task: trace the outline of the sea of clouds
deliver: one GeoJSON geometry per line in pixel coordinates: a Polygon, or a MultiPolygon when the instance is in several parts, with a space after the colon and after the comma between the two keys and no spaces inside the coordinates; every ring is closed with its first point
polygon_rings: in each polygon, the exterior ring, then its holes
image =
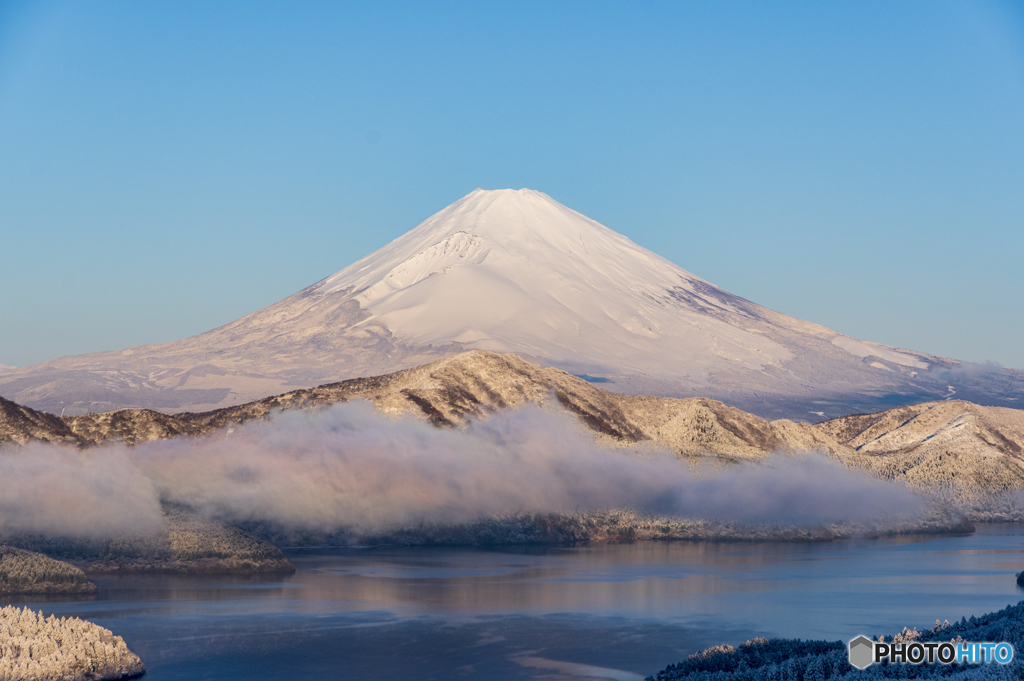
{"type": "Polygon", "coordinates": [[[0,532],[91,537],[152,533],[161,527],[161,502],[181,504],[227,522],[267,522],[283,528],[329,532],[343,527],[372,532],[420,522],[457,523],[510,512],[567,512],[626,508],[656,514],[739,522],[807,525],[913,516],[923,508],[923,501],[902,486],[846,469],[822,455],[793,456],[775,455],[756,463],[696,467],[656,448],[603,448],[570,414],[529,406],[476,421],[461,429],[440,429],[413,417],[392,419],[375,412],[371,405],[357,401],[314,412],[289,411],[208,437],[157,441],[130,447],[118,443],[84,450],[41,442],[0,450],[0,532]]]}

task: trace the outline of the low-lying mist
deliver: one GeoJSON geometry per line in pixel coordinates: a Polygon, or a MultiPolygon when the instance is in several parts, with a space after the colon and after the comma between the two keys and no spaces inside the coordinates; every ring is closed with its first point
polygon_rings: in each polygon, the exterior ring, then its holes
{"type": "Polygon", "coordinates": [[[163,525],[159,497],[153,484],[132,461],[134,452],[123,446],[103,447],[83,452],[73,447],[35,442],[23,446],[0,448],[0,536],[14,534],[38,534],[48,536],[67,536],[93,539],[126,535],[146,535],[159,531],[163,525]]]}
{"type": "Polygon", "coordinates": [[[317,412],[287,412],[207,438],[156,441],[132,447],[110,445],[83,451],[43,443],[0,452],[0,532],[31,532],[82,536],[150,531],[159,524],[161,502],[181,504],[229,522],[268,522],[286,528],[329,532],[341,528],[373,532],[420,522],[457,523],[509,512],[566,512],[626,508],[654,514],[741,522],[809,525],[914,516],[922,509],[922,500],[901,486],[847,470],[823,456],[772,456],[758,463],[697,469],[664,451],[602,448],[572,415],[529,407],[501,413],[459,429],[442,430],[411,417],[392,420],[362,402],[337,405],[317,412]]]}

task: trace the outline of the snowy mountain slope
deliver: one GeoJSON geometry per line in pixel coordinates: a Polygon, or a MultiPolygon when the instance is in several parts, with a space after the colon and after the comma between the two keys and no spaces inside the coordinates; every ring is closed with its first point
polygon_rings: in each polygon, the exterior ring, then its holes
{"type": "Polygon", "coordinates": [[[532,190],[488,192],[477,190],[382,249],[312,287],[312,296],[352,290],[355,299],[370,315],[354,327],[384,326],[399,337],[421,344],[461,343],[467,348],[521,352],[559,362],[579,362],[625,370],[657,373],[666,369],[665,350],[682,354],[669,369],[687,376],[678,360],[739,363],[755,371],[793,357],[787,348],[742,326],[763,316],[761,309],[718,289],[603,226],[532,190]]]}
{"type": "Polygon", "coordinates": [[[729,294],[539,192],[524,190],[474,191],[379,250],[297,294],[210,332],[172,343],[61,359],[0,374],[0,394],[30,406],[70,414],[132,406],[179,411],[237,404],[284,391],[347,378],[385,373],[470,349],[510,352],[573,372],[606,378],[612,390],[714,398],[762,415],[810,419],[942,397],[952,393],[982,404],[1015,405],[1003,399],[1024,395],[1024,374],[1008,372],[985,376],[950,373],[957,361],[853,339],[729,294]]]}

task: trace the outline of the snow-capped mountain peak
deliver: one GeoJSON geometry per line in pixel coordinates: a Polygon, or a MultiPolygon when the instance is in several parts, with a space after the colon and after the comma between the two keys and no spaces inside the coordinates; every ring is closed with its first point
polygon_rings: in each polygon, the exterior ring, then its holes
{"type": "MultiPolygon", "coordinates": [[[[370,316],[363,324],[384,325],[397,336],[428,344],[452,342],[499,351],[517,351],[569,361],[627,362],[636,370],[654,370],[644,358],[652,350],[645,343],[667,336],[700,340],[704,334],[687,315],[757,317],[756,306],[728,294],[600,224],[538,192],[529,189],[484,191],[478,189],[376,252],[324,280],[309,292],[318,296],[350,291],[370,316]]],[[[768,357],[787,357],[786,352],[761,336],[754,335],[728,351],[727,358],[762,366],[768,357]]],[[[713,326],[722,322],[711,319],[704,322],[713,326]]]]}
{"type": "MultiPolygon", "coordinates": [[[[481,190],[477,189],[436,214],[383,248],[324,280],[317,289],[325,294],[354,286],[359,289],[388,275],[384,271],[394,265],[397,258],[431,258],[471,247],[467,240],[484,243],[518,259],[535,260],[540,264],[559,269],[574,261],[589,262],[587,266],[593,269],[603,260],[619,260],[623,249],[647,253],[623,236],[558,203],[545,194],[528,189],[481,190]]],[[[661,264],[671,264],[654,255],[661,264]]]]}
{"type": "MultiPolygon", "coordinates": [[[[224,406],[339,379],[382,374],[474,348],[517,353],[532,360],[612,382],[608,386],[624,391],[712,397],[761,414],[820,415],[832,404],[843,404],[840,413],[893,405],[893,394],[934,399],[950,394],[947,371],[956,361],[853,339],[826,328],[776,312],[722,290],[543,193],[527,189],[489,191],[477,189],[377,251],[296,294],[207,333],[163,345],[58,359],[41,365],[0,372],[0,387],[13,386],[6,396],[38,408],[99,410],[128,406],[180,409],[224,406]]],[[[984,391],[971,396],[958,387],[957,396],[984,402],[984,391]]]]}

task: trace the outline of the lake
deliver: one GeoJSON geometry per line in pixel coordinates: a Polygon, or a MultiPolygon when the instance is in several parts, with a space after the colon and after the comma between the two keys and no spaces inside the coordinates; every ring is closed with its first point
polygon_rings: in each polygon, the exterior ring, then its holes
{"type": "Polygon", "coordinates": [[[96,622],[122,636],[148,667],[149,681],[257,679],[544,679],[548,681],[595,679],[637,680],[706,647],[722,643],[737,644],[754,636],[849,639],[859,634],[888,636],[904,626],[930,627],[936,618],[952,620],[997,610],[1024,598],[1013,575],[1024,569],[1024,526],[989,525],[965,536],[921,536],[819,543],[644,543],[527,550],[411,549],[302,550],[289,552],[299,571],[288,577],[98,577],[99,595],[90,599],[23,597],[10,601],[59,615],[74,615],[96,622]]]}

